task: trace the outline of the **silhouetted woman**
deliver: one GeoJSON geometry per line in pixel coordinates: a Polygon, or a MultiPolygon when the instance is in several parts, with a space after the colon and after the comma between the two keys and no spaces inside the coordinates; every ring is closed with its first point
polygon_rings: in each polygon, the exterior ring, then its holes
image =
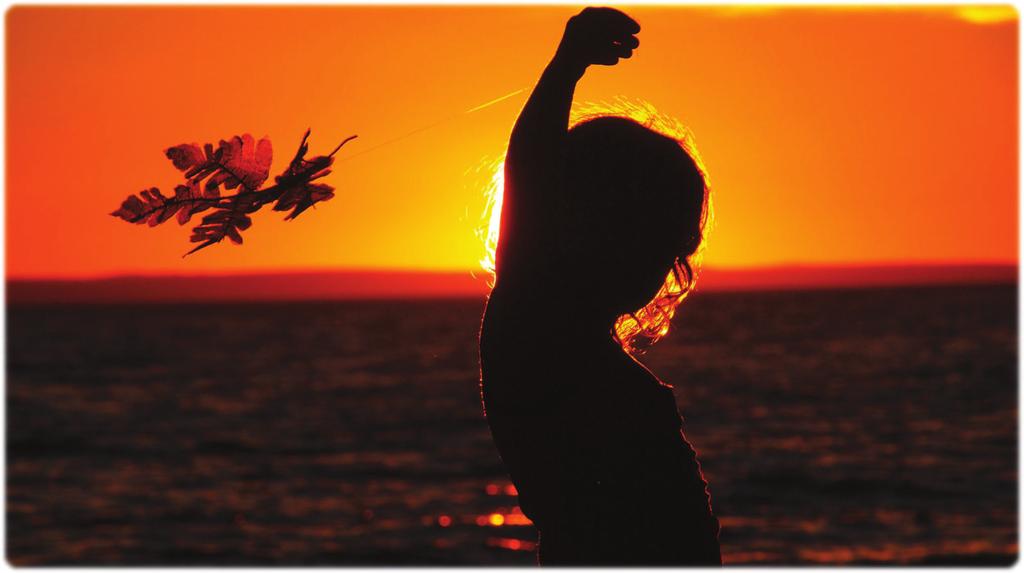
{"type": "Polygon", "coordinates": [[[670,313],[693,278],[689,260],[701,243],[708,198],[704,179],[693,159],[677,141],[625,118],[601,117],[567,128],[575,85],[590,64],[613,65],[637,48],[639,25],[623,13],[607,8],[588,8],[570,20],[554,57],[543,73],[513,129],[508,148],[495,286],[489,298],[481,334],[482,390],[487,417],[497,447],[519,493],[520,506],[540,531],[539,557],[540,564],[721,564],[717,525],[695,453],[684,438],[673,392],[626,352],[613,327],[619,317],[644,309],[670,313]],[[670,274],[684,290],[667,297],[663,286],[670,274]]]}

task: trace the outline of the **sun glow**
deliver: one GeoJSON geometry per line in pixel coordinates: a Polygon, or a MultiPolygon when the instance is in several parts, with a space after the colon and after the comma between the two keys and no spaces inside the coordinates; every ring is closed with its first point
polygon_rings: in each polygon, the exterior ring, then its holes
{"type": "MultiPolygon", "coordinates": [[[[692,134],[678,119],[660,112],[651,103],[641,100],[618,97],[606,102],[574,102],[570,114],[570,126],[600,116],[616,116],[629,118],[652,130],[677,140],[692,158],[703,176],[708,192],[704,228],[704,237],[697,251],[687,259],[693,276],[686,282],[678,268],[671,269],[656,297],[642,308],[618,318],[614,326],[615,337],[627,352],[638,353],[667,335],[677,307],[695,286],[706,243],[706,237],[713,223],[713,214],[708,173],[694,142],[692,134]]],[[[484,244],[484,255],[480,262],[482,268],[490,274],[489,285],[493,287],[495,278],[495,253],[499,238],[502,202],[504,190],[504,160],[498,160],[483,164],[482,171],[490,170],[491,175],[485,186],[486,206],[483,218],[484,225],[479,234],[484,244]]]]}
{"type": "Polygon", "coordinates": [[[962,6],[954,8],[956,15],[966,21],[976,24],[993,24],[1007,22],[1016,22],[1018,15],[1015,7],[1011,5],[973,5],[971,6],[962,6]]]}
{"type": "Polygon", "coordinates": [[[486,204],[483,218],[485,225],[479,234],[484,244],[484,255],[480,262],[481,267],[490,274],[489,286],[493,287],[496,267],[495,263],[497,242],[499,238],[501,213],[504,190],[504,159],[487,162],[491,175],[485,187],[486,204]]]}

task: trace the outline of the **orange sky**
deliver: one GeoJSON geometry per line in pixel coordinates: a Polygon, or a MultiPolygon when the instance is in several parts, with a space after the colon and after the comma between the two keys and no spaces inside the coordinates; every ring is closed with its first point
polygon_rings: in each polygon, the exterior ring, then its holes
{"type": "MultiPolygon", "coordinates": [[[[469,115],[460,112],[533,83],[553,51],[571,7],[17,7],[7,12],[7,270],[10,277],[68,277],[128,273],[196,273],[272,269],[348,268],[475,269],[483,248],[475,233],[484,207],[483,177],[472,172],[483,161],[500,155],[525,93],[469,115]],[[337,197],[289,223],[278,213],[258,212],[242,246],[219,244],[187,258],[189,230],[171,222],[151,230],[109,217],[125,196],[153,185],[169,193],[180,178],[161,150],[181,142],[211,142],[247,131],[274,141],[273,175],[284,168],[306,127],[312,127],[312,154],[324,153],[350,133],[361,137],[344,149],[329,182],[338,188],[337,197]],[[357,152],[449,117],[438,126],[356,157],[357,152]]],[[[918,261],[1017,262],[1017,15],[1009,8],[772,9],[760,8],[626,7],[643,26],[635,58],[616,67],[593,69],[577,91],[578,99],[601,100],[620,95],[644,99],[689,125],[712,177],[717,219],[704,261],[710,266],[918,261]]]]}

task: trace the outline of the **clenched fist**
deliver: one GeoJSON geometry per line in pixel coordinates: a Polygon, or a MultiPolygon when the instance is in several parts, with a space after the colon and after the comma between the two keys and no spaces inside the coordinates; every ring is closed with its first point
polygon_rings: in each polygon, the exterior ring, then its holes
{"type": "Polygon", "coordinates": [[[555,56],[554,62],[581,75],[590,64],[614,65],[621,59],[630,58],[634,49],[640,45],[635,35],[641,30],[639,24],[621,11],[610,8],[600,8],[588,7],[569,20],[555,56]]]}

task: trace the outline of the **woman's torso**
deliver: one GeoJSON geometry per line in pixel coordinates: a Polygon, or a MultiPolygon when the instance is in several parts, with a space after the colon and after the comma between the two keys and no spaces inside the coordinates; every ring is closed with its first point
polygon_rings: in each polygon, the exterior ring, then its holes
{"type": "MultiPolygon", "coordinates": [[[[692,526],[706,533],[717,526],[695,452],[682,434],[681,421],[671,389],[623,352],[608,336],[606,343],[579,345],[551,334],[534,314],[496,288],[489,301],[481,333],[482,394],[488,419],[496,445],[520,494],[520,506],[542,531],[556,537],[568,529],[596,528],[620,538],[628,531],[685,529],[692,526]]],[[[594,530],[588,539],[601,539],[601,531],[594,530]]]]}

